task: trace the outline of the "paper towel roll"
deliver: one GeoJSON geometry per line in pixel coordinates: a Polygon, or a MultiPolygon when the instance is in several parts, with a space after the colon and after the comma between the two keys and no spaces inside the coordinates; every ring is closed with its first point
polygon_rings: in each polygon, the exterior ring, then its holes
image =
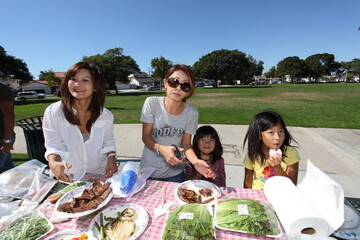
{"type": "Polygon", "coordinates": [[[301,235],[301,239],[320,239],[328,237],[328,223],[308,201],[292,182],[288,177],[274,176],[267,180],[264,187],[264,192],[267,198],[272,205],[276,213],[286,232],[290,234],[301,235]]]}

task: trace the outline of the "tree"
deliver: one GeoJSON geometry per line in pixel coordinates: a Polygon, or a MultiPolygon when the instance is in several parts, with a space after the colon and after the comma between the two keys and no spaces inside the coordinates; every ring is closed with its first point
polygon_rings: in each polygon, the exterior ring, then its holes
{"type": "Polygon", "coordinates": [[[129,83],[128,76],[129,74],[140,70],[135,60],[129,56],[123,55],[123,48],[112,48],[114,49],[109,49],[103,54],[99,54],[92,56],[84,56],[82,61],[90,62],[95,64],[99,67],[104,78],[110,89],[116,90],[116,94],[118,94],[115,82],[118,81],[125,83],[129,83]]]}
{"type": "Polygon", "coordinates": [[[341,62],[340,64],[342,68],[343,68],[347,75],[347,79],[345,81],[348,79],[352,79],[356,76],[360,76],[360,59],[358,58],[356,58],[349,62],[341,62]]]}
{"type": "Polygon", "coordinates": [[[193,69],[197,77],[208,79],[220,80],[223,82],[227,82],[236,80],[240,80],[247,81],[251,79],[255,73],[262,69],[262,61],[258,65],[253,58],[251,59],[246,56],[246,54],[238,50],[232,50],[220,49],[222,50],[217,50],[203,56],[194,64],[193,69]],[[258,66],[254,66],[255,63],[258,66]]]}
{"type": "Polygon", "coordinates": [[[325,53],[321,53],[323,54],[315,54],[310,56],[305,59],[306,69],[307,67],[308,74],[307,74],[310,79],[314,79],[315,82],[321,77],[325,75],[329,75],[333,72],[335,71],[338,66],[335,61],[334,59],[335,59],[333,54],[325,53]]]}
{"type": "Polygon", "coordinates": [[[277,65],[277,70],[276,74],[281,77],[283,78],[287,75],[290,75],[293,80],[294,81],[306,75],[306,70],[304,60],[303,60],[296,56],[292,56],[294,57],[288,57],[280,61],[277,65]]]}
{"type": "Polygon", "coordinates": [[[49,86],[59,86],[61,82],[61,78],[55,76],[54,70],[50,69],[47,71],[40,71],[39,78],[39,80],[45,80],[47,81],[49,86]]]}
{"type": "Polygon", "coordinates": [[[168,70],[172,67],[173,63],[170,60],[166,59],[162,56],[158,57],[160,58],[153,58],[151,61],[151,66],[154,71],[152,71],[152,75],[151,76],[155,78],[159,78],[161,79],[165,78],[165,76],[168,70]]]}
{"type": "Polygon", "coordinates": [[[254,58],[250,55],[249,54],[247,58],[249,59],[251,68],[250,69],[249,75],[252,76],[261,76],[264,69],[263,64],[264,66],[264,62],[260,60],[258,63],[255,58],[254,58]]]}
{"type": "Polygon", "coordinates": [[[7,54],[5,50],[1,45],[0,47],[0,77],[4,78],[8,78],[21,79],[23,83],[24,82],[28,82],[32,80],[34,78],[30,73],[28,69],[27,65],[23,60],[19,59],[7,54]]]}
{"type": "Polygon", "coordinates": [[[264,74],[266,77],[267,78],[273,78],[277,77],[277,70],[275,66],[272,66],[269,70],[269,71],[264,74]]]}

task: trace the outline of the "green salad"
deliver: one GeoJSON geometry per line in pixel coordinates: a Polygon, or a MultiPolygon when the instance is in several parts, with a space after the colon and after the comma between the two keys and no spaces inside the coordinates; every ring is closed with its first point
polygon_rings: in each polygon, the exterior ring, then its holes
{"type": "Polygon", "coordinates": [[[215,223],[219,226],[223,228],[239,231],[241,231],[252,234],[264,236],[277,234],[279,233],[277,229],[274,230],[272,226],[266,213],[266,209],[259,201],[251,199],[240,199],[232,198],[218,204],[216,207],[215,223]],[[246,211],[242,212],[238,209],[246,209],[246,211]]]}
{"type": "Polygon", "coordinates": [[[215,240],[214,229],[212,223],[212,217],[207,209],[207,206],[203,205],[195,204],[184,204],[173,212],[172,213],[167,220],[164,232],[161,239],[166,240],[170,239],[173,240],[193,240],[197,239],[208,240],[215,240]]]}

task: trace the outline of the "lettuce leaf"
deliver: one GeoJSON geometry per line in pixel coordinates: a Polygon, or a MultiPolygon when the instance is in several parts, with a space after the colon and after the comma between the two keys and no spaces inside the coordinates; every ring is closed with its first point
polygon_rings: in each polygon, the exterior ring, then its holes
{"type": "Polygon", "coordinates": [[[247,233],[264,236],[269,235],[275,234],[272,228],[267,215],[264,207],[259,201],[251,199],[239,199],[233,198],[220,203],[216,207],[215,221],[218,226],[225,228],[239,231],[243,231],[247,233]],[[247,205],[248,210],[248,214],[241,215],[238,211],[238,205],[247,205]]]}
{"type": "Polygon", "coordinates": [[[174,211],[169,217],[166,222],[166,225],[162,237],[163,240],[169,240],[167,239],[175,240],[179,239],[186,240],[200,239],[207,240],[215,240],[214,229],[212,223],[213,218],[212,217],[207,209],[207,206],[203,205],[195,204],[184,204],[179,208],[174,211]],[[193,213],[193,219],[179,219],[181,213],[193,213]]]}

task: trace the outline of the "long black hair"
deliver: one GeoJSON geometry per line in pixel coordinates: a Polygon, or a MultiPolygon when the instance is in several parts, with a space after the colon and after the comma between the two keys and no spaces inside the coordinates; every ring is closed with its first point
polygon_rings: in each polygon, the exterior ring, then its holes
{"type": "Polygon", "coordinates": [[[93,93],[91,102],[88,110],[91,112],[91,116],[89,120],[86,124],[86,128],[90,133],[92,125],[97,119],[100,115],[104,105],[106,94],[105,82],[100,72],[99,68],[95,65],[91,63],[83,62],[79,62],[70,67],[61,83],[60,90],[63,106],[62,109],[64,113],[65,117],[71,124],[78,125],[80,121],[73,111],[74,98],[71,94],[68,85],[69,80],[77,74],[80,70],[85,69],[89,71],[93,81],[94,87],[95,92],[93,93]]]}
{"type": "Polygon", "coordinates": [[[197,129],[195,136],[194,134],[193,143],[193,147],[194,151],[198,158],[200,158],[201,154],[198,146],[198,142],[201,138],[206,137],[210,137],[215,140],[215,148],[213,152],[211,153],[212,161],[214,162],[221,158],[221,157],[223,153],[223,148],[219,137],[217,132],[213,127],[206,125],[197,129]]]}
{"type": "Polygon", "coordinates": [[[292,141],[296,142],[287,129],[284,121],[282,115],[274,111],[264,111],[255,115],[250,124],[243,143],[243,149],[247,140],[248,144],[248,155],[250,160],[254,163],[256,159],[260,159],[261,164],[264,164],[266,160],[265,154],[264,154],[262,149],[263,143],[261,137],[261,133],[279,124],[281,124],[284,130],[285,134],[285,138],[280,148],[283,154],[283,157],[286,157],[285,153],[286,151],[286,147],[290,145],[292,141]]]}

